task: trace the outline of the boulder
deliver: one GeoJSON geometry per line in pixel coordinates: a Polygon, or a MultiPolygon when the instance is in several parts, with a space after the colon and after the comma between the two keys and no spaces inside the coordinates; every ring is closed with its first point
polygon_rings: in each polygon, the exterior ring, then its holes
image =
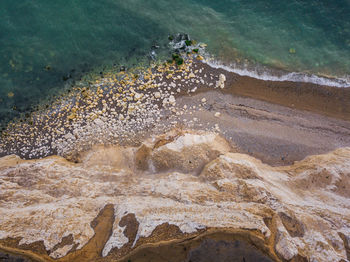
{"type": "Polygon", "coordinates": [[[198,174],[207,163],[221,155],[233,150],[227,141],[217,134],[213,133],[178,133],[159,138],[153,145],[144,145],[140,147],[136,154],[138,163],[138,168],[145,169],[146,164],[151,171],[164,171],[171,170],[198,174]]]}

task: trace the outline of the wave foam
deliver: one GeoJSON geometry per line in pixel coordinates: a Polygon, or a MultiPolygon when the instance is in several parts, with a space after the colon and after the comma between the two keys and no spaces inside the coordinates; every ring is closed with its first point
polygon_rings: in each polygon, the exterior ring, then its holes
{"type": "Polygon", "coordinates": [[[290,73],[284,72],[279,75],[274,75],[271,70],[264,68],[260,68],[256,67],[254,68],[250,68],[246,65],[231,64],[230,66],[225,65],[219,61],[211,59],[205,59],[203,62],[214,68],[220,68],[226,70],[226,71],[235,73],[242,76],[247,76],[252,77],[258,79],[272,81],[283,81],[302,82],[335,87],[344,88],[350,87],[350,79],[342,78],[331,78],[323,77],[312,74],[308,74],[297,72],[292,72],[290,73]]]}

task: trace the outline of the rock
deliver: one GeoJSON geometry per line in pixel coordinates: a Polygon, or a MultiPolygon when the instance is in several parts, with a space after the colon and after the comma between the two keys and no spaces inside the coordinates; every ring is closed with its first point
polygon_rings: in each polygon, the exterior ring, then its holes
{"type": "Polygon", "coordinates": [[[222,90],[225,86],[226,76],[224,74],[220,74],[219,77],[219,79],[216,83],[216,88],[220,87],[222,90]]]}
{"type": "Polygon", "coordinates": [[[226,76],[224,74],[220,74],[219,77],[219,81],[221,82],[225,82],[226,80],[226,76]]]}
{"type": "Polygon", "coordinates": [[[292,215],[289,215],[284,212],[279,212],[278,214],[284,226],[288,232],[291,237],[303,237],[305,233],[305,227],[303,223],[302,223],[296,218],[292,215]]]}
{"type": "Polygon", "coordinates": [[[169,96],[169,99],[168,100],[171,105],[175,105],[176,104],[176,100],[174,96],[173,95],[169,96]]]}
{"type": "Polygon", "coordinates": [[[290,48],[289,51],[290,54],[295,54],[296,52],[295,48],[290,48]]]}
{"type": "Polygon", "coordinates": [[[101,119],[97,118],[94,120],[94,123],[98,126],[103,126],[104,124],[104,123],[101,119]]]}
{"type": "MultiPolygon", "coordinates": [[[[345,197],[350,198],[350,181],[348,178],[350,172],[337,172],[337,168],[339,165],[343,165],[348,162],[345,156],[350,157],[348,153],[347,149],[339,149],[334,151],[334,153],[336,160],[333,160],[331,165],[327,160],[328,156],[327,155],[323,155],[308,157],[301,161],[296,162],[295,165],[292,166],[287,170],[297,175],[289,181],[290,186],[298,187],[301,190],[307,190],[311,191],[321,189],[330,190],[338,195],[345,197]]],[[[350,167],[350,165],[343,166],[344,170],[348,170],[350,167]]]]}
{"type": "Polygon", "coordinates": [[[34,160],[23,160],[14,155],[0,158],[0,185],[1,249],[14,251],[19,254],[29,254],[39,260],[47,261],[49,256],[54,259],[64,257],[61,261],[107,261],[137,254],[143,258],[149,249],[158,256],[162,249],[166,257],[171,249],[171,256],[176,257],[178,250],[187,249],[183,257],[195,257],[193,249],[213,239],[220,241],[231,240],[225,247],[252,245],[256,251],[265,254],[267,261],[347,261],[349,252],[350,226],[350,204],[347,185],[350,179],[350,148],[341,148],[323,155],[311,156],[290,166],[270,166],[251,156],[239,152],[222,137],[214,133],[194,131],[174,130],[167,133],[151,137],[137,146],[95,146],[79,155],[77,163],[70,162],[61,157],[55,156],[34,160]]]}
{"type": "Polygon", "coordinates": [[[150,160],[157,171],[166,170],[178,170],[184,172],[199,172],[207,162],[226,152],[230,151],[231,147],[223,138],[216,134],[196,134],[186,133],[176,136],[173,141],[168,141],[163,145],[155,149],[151,153],[150,160]]]}
{"type": "Polygon", "coordinates": [[[210,181],[221,179],[225,178],[230,180],[239,178],[240,179],[259,179],[259,171],[257,168],[258,165],[261,165],[261,162],[246,155],[235,153],[227,153],[222,155],[206,165],[200,175],[204,179],[210,181]],[[257,165],[252,164],[256,161],[257,165]]]}
{"type": "Polygon", "coordinates": [[[204,57],[200,55],[197,55],[197,59],[200,60],[204,60],[204,57]]]}
{"type": "Polygon", "coordinates": [[[149,157],[151,152],[151,148],[143,144],[136,152],[135,155],[135,164],[137,169],[143,170],[147,170],[149,169],[148,160],[149,162],[149,157]]]}
{"type": "Polygon", "coordinates": [[[289,235],[284,231],[282,231],[278,230],[276,244],[275,243],[275,248],[279,256],[280,256],[284,259],[289,261],[290,260],[298,254],[298,250],[295,245],[291,240],[289,235]]]}
{"type": "Polygon", "coordinates": [[[216,117],[220,117],[221,113],[219,112],[217,112],[213,115],[216,117]]]}
{"type": "Polygon", "coordinates": [[[159,92],[155,92],[154,94],[155,98],[160,98],[161,97],[161,93],[159,92]]]}
{"type": "Polygon", "coordinates": [[[91,150],[83,153],[79,155],[79,160],[85,168],[98,168],[102,170],[106,167],[111,168],[115,170],[120,170],[129,166],[133,158],[131,150],[123,150],[122,148],[116,147],[94,146],[91,150]]]}
{"type": "Polygon", "coordinates": [[[136,93],[135,91],[134,100],[136,101],[140,100],[143,95],[140,93],[136,93]]]}

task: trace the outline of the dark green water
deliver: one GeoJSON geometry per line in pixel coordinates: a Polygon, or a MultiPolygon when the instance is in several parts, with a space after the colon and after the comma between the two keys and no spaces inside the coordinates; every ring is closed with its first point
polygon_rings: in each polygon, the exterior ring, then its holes
{"type": "MultiPolygon", "coordinates": [[[[148,55],[153,44],[157,44],[165,48],[168,35],[180,32],[189,34],[197,40],[208,44],[208,52],[228,64],[233,62],[264,65],[273,68],[282,68],[291,72],[295,71],[346,78],[349,84],[350,64],[350,0],[313,0],[305,1],[293,0],[287,1],[267,0],[263,1],[241,0],[223,0],[219,1],[205,0],[190,1],[142,0],[101,0],[97,1],[85,0],[33,1],[3,0],[0,3],[0,122],[5,122],[29,109],[34,105],[57,93],[88,72],[100,72],[105,67],[125,65],[130,67],[148,61],[148,55]]],[[[166,56],[159,53],[158,58],[162,59],[166,56]]]]}

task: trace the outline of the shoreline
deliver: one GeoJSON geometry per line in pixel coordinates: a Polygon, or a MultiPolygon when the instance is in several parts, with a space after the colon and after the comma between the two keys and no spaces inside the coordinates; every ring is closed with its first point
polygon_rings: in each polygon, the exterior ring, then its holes
{"type": "MultiPolygon", "coordinates": [[[[204,62],[193,57],[191,64],[183,69],[177,71],[173,74],[167,75],[167,69],[162,70],[155,78],[152,74],[145,73],[146,80],[139,82],[142,87],[146,81],[151,84],[151,89],[129,92],[130,96],[126,96],[129,101],[136,95],[141,97],[134,105],[145,104],[149,109],[138,112],[128,120],[129,110],[121,116],[122,120],[118,122],[125,126],[118,130],[116,135],[111,138],[112,144],[120,143],[118,136],[124,137],[130,135],[130,131],[136,135],[130,141],[136,142],[155,131],[160,133],[170,126],[182,125],[189,127],[197,125],[192,120],[184,122],[184,115],[191,119],[190,110],[193,115],[200,106],[205,111],[209,111],[200,100],[191,99],[191,97],[203,95],[208,100],[214,96],[227,96],[226,103],[232,103],[240,113],[231,115],[231,122],[244,118],[252,121],[246,133],[247,137],[238,136],[234,137],[233,142],[240,145],[242,152],[249,154],[273,165],[286,165],[302,159],[311,154],[318,154],[327,152],[340,147],[350,146],[350,88],[341,88],[317,85],[310,83],[280,81],[268,81],[240,75],[218,68],[214,68],[204,62]],[[310,120],[314,125],[321,141],[326,139],[321,148],[316,142],[317,136],[309,137],[315,145],[305,145],[287,142],[288,137],[280,137],[277,128],[289,128],[288,132],[293,136],[292,130],[298,129],[300,139],[306,134],[316,133],[312,126],[308,127],[303,118],[310,120]],[[263,149],[267,132],[269,137],[275,136],[282,138],[284,142],[270,142],[280,147],[295,147],[294,153],[292,148],[282,153],[280,148],[275,152],[269,152],[263,149]],[[255,130],[263,127],[260,134],[254,134],[253,139],[261,144],[260,148],[253,147],[245,142],[255,130]],[[132,118],[144,118],[146,113],[149,118],[148,122],[139,126],[129,125],[132,118]],[[224,88],[214,87],[218,82],[218,75],[225,75],[224,88]],[[247,111],[252,110],[261,115],[260,117],[249,117],[247,111]],[[163,78],[162,87],[154,88],[152,82],[160,83],[163,78]],[[180,107],[178,102],[188,98],[187,104],[180,107]],[[161,93],[161,98],[153,98],[158,89],[161,93]],[[268,157],[270,153],[281,156],[279,160],[275,157],[268,157]],[[288,121],[294,122],[295,128],[288,127],[288,121]],[[306,128],[310,129],[303,135],[299,131],[306,128]],[[266,129],[265,122],[269,122],[272,126],[266,129]],[[174,105],[168,101],[173,95],[174,105]],[[133,127],[140,131],[134,132],[133,127]],[[185,78],[180,76],[185,73],[185,78]],[[184,106],[189,108],[184,111],[184,106]],[[266,112],[271,114],[266,117],[266,112]]],[[[14,136],[9,141],[0,156],[15,154],[25,159],[34,159],[57,154],[65,156],[69,150],[63,153],[56,149],[50,149],[53,143],[60,148],[60,143],[66,144],[74,141],[74,137],[65,138],[65,134],[73,132],[71,125],[85,125],[84,121],[92,121],[83,115],[91,114],[95,111],[83,109],[91,102],[85,101],[93,92],[83,89],[76,100],[80,105],[67,103],[57,111],[58,120],[48,115],[42,118],[32,132],[16,135],[17,130],[34,129],[30,126],[13,128],[14,136]],[[31,151],[36,148],[29,143],[32,138],[40,149],[41,144],[40,139],[44,141],[46,151],[38,150],[39,154],[31,156],[20,152],[22,147],[32,147],[31,151]],[[69,119],[72,115],[76,116],[75,110],[79,110],[82,105],[82,114],[84,118],[79,122],[69,119]],[[63,133],[56,138],[52,136],[56,129],[63,129],[63,133]],[[46,138],[47,128],[51,130],[51,139],[46,138]],[[55,124],[47,126],[54,119],[55,124]],[[18,149],[10,149],[14,145],[18,149]],[[23,140],[22,146],[18,143],[23,140]]],[[[107,83],[106,91],[97,88],[97,96],[92,101],[97,111],[93,118],[99,119],[102,111],[102,121],[108,121],[109,117],[117,117],[119,109],[110,111],[112,107],[117,107],[116,101],[108,100],[109,84],[115,89],[113,81],[101,79],[96,88],[104,87],[107,83]],[[105,106],[107,102],[107,113],[103,113],[105,106]]],[[[83,145],[74,150],[75,154],[86,150],[94,144],[104,144],[106,140],[98,140],[87,147],[83,145]]],[[[212,130],[219,118],[214,118],[209,121],[205,118],[197,120],[208,126],[205,120],[212,125],[208,128],[212,130]]],[[[95,126],[88,129],[89,136],[96,136],[89,130],[104,124],[91,122],[95,126]]],[[[220,108],[215,105],[222,102],[214,101],[210,105],[220,112],[220,108]]],[[[84,136],[84,129],[79,129],[79,136],[84,136]]],[[[230,126],[226,125],[224,130],[230,130],[230,126]]],[[[129,79],[127,72],[125,78],[129,79]]],[[[239,130],[241,125],[236,126],[239,130]]]]}
{"type": "Polygon", "coordinates": [[[342,77],[331,76],[319,74],[314,74],[305,72],[293,71],[287,71],[286,69],[276,68],[259,64],[254,67],[246,65],[234,64],[228,66],[219,61],[214,58],[211,58],[210,53],[204,57],[207,57],[204,62],[213,68],[218,69],[224,69],[225,71],[234,73],[240,76],[245,76],[260,80],[278,82],[283,82],[304,83],[325,86],[343,88],[350,88],[349,75],[342,77]]]}
{"type": "MultiPolygon", "coordinates": [[[[305,110],[328,116],[350,121],[350,88],[346,87],[339,87],[323,85],[307,82],[297,82],[285,80],[285,81],[259,79],[251,76],[240,75],[234,72],[230,72],[223,68],[215,68],[217,72],[227,74],[227,84],[229,88],[223,90],[224,92],[247,97],[268,102],[302,110],[305,110]]],[[[208,70],[215,69],[209,64],[205,64],[208,70]]]]}

